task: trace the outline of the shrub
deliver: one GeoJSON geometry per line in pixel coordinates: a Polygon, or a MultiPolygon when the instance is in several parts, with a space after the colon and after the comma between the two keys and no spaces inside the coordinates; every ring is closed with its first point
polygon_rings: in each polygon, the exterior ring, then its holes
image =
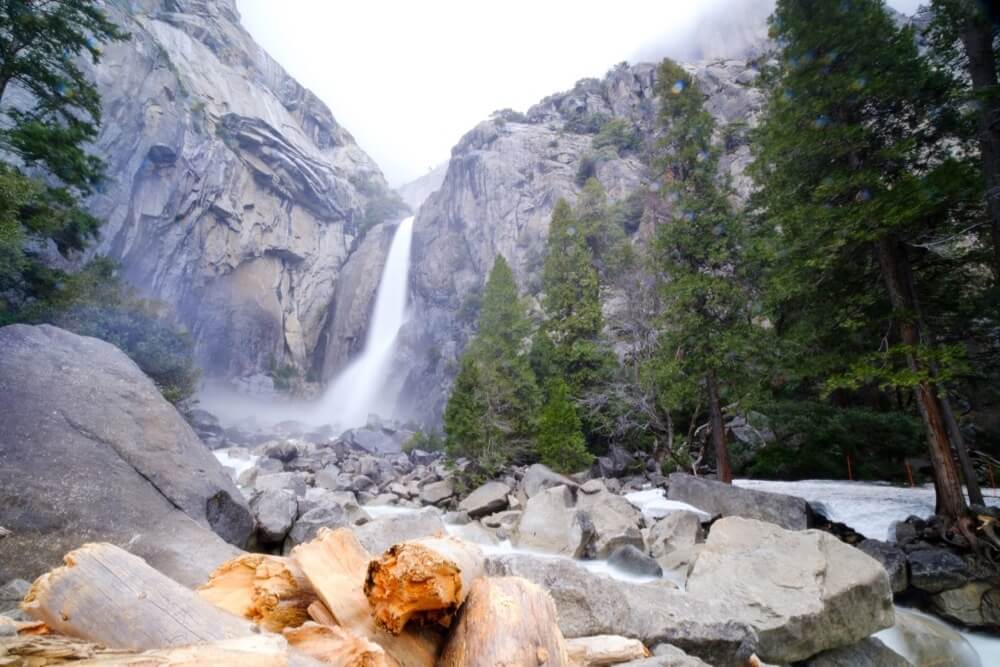
{"type": "Polygon", "coordinates": [[[514,123],[530,123],[527,115],[522,112],[515,111],[509,108],[505,108],[494,112],[490,117],[501,123],[511,122],[514,123]]]}
{"type": "Polygon", "coordinates": [[[417,449],[429,452],[438,452],[444,450],[444,441],[440,434],[435,430],[426,432],[419,428],[402,446],[403,452],[408,453],[417,449]]]}
{"type": "Polygon", "coordinates": [[[615,148],[619,153],[638,150],[641,145],[641,139],[633,124],[623,118],[616,118],[605,123],[592,141],[593,148],[598,149],[609,147],[615,148]]]}
{"type": "Polygon", "coordinates": [[[547,400],[541,412],[537,448],[541,461],[556,471],[569,474],[585,468],[593,462],[593,457],[587,450],[581,423],[569,395],[567,385],[561,378],[555,377],[546,384],[547,400]]]}
{"type": "Polygon", "coordinates": [[[567,131],[573,132],[579,134],[597,134],[601,129],[610,119],[606,114],[581,111],[571,113],[567,119],[564,126],[567,131]]]}

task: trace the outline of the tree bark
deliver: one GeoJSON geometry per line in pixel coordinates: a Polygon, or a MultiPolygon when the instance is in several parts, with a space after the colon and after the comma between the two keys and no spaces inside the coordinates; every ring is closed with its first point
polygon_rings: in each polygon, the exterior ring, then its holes
{"type": "Polygon", "coordinates": [[[321,625],[311,621],[299,627],[285,629],[283,635],[294,649],[331,667],[398,667],[398,663],[387,655],[382,647],[368,640],[354,635],[340,627],[321,625]]]}
{"type": "Polygon", "coordinates": [[[397,636],[378,627],[371,613],[363,589],[371,557],[358,541],[350,529],[342,528],[335,530],[321,529],[313,541],[296,546],[292,551],[291,557],[307,578],[327,610],[341,627],[356,636],[367,639],[379,645],[402,667],[433,667],[443,641],[439,635],[427,629],[420,631],[407,629],[397,636]]]}
{"type": "Polygon", "coordinates": [[[919,308],[905,246],[896,237],[886,236],[878,241],[877,250],[881,270],[896,317],[902,343],[906,346],[906,359],[911,372],[931,378],[917,383],[914,390],[928,441],[930,456],[934,471],[937,491],[936,513],[956,520],[965,513],[966,505],[958,473],[951,451],[951,445],[944,416],[933,380],[932,370],[917,356],[916,351],[921,344],[923,334],[919,308]]]}
{"type": "Polygon", "coordinates": [[[982,164],[993,249],[992,268],[995,283],[1000,285],[1000,98],[995,94],[982,94],[998,85],[997,68],[993,46],[993,26],[984,2],[980,8],[975,0],[966,0],[961,4],[965,19],[959,30],[959,36],[965,52],[973,93],[978,95],[979,109],[978,130],[982,164]]]}
{"type": "Polygon", "coordinates": [[[558,626],[555,605],[548,593],[533,583],[518,577],[487,578],[483,576],[474,582],[438,663],[438,667],[494,667],[500,665],[524,667],[566,667],[570,665],[565,641],[558,626]]]}
{"type": "Polygon", "coordinates": [[[960,428],[951,406],[951,402],[946,394],[941,394],[940,401],[942,410],[951,440],[954,445],[958,458],[970,503],[978,505],[985,505],[985,503],[978,480],[977,474],[970,458],[966,444],[960,428]]]}
{"type": "Polygon", "coordinates": [[[649,656],[649,652],[640,640],[613,635],[600,635],[595,636],[575,638],[566,640],[568,654],[571,664],[575,667],[605,667],[616,664],[641,660],[649,656]]]}
{"type": "Polygon", "coordinates": [[[389,548],[384,555],[369,562],[364,590],[377,624],[393,634],[399,634],[410,620],[422,623],[435,623],[447,628],[467,595],[473,581],[485,574],[485,556],[479,546],[453,537],[418,539],[397,544],[389,548]]]}
{"type": "Polygon", "coordinates": [[[221,565],[197,591],[198,595],[214,605],[231,613],[257,623],[267,631],[279,633],[286,627],[296,627],[309,620],[308,607],[318,599],[307,579],[291,559],[263,554],[244,554],[221,565]]]}
{"type": "Polygon", "coordinates": [[[65,564],[36,579],[21,606],[30,617],[44,622],[56,633],[100,643],[108,647],[136,650],[155,649],[222,640],[254,635],[258,630],[252,623],[221,610],[152,568],[141,559],[111,544],[88,544],[65,555],[65,564]]]}
{"type": "Polygon", "coordinates": [[[706,375],[710,418],[710,429],[716,457],[717,475],[719,481],[730,485],[732,481],[732,475],[722,410],[718,389],[717,379],[714,370],[710,370],[706,375]]]}

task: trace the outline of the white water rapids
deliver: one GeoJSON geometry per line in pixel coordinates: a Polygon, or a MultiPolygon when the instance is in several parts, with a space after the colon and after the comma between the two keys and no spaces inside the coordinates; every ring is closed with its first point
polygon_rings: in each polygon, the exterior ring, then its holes
{"type": "Polygon", "coordinates": [[[376,413],[383,417],[393,417],[393,397],[386,397],[382,392],[389,371],[398,334],[407,317],[407,294],[413,217],[409,217],[400,222],[392,241],[378,287],[373,313],[369,325],[365,346],[361,355],[347,366],[328,387],[319,404],[319,415],[324,422],[336,424],[343,429],[365,426],[369,414],[376,413]]]}

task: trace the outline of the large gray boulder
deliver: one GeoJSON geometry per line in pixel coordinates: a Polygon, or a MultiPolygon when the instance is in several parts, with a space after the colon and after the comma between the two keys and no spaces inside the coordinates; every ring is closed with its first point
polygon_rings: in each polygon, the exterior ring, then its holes
{"type": "Polygon", "coordinates": [[[258,535],[263,543],[281,543],[290,529],[298,514],[298,504],[294,493],[288,490],[268,490],[260,492],[251,499],[250,506],[258,523],[258,535]]]}
{"type": "Polygon", "coordinates": [[[805,530],[808,526],[808,504],[803,498],[743,488],[681,473],[672,473],[669,478],[668,489],[668,498],[690,504],[714,516],[729,517],[733,516],[770,522],[789,530],[805,530]]]}
{"type": "Polygon", "coordinates": [[[487,561],[487,573],[494,576],[519,576],[528,579],[549,591],[557,607],[560,629],[567,638],[606,634],[636,637],[648,646],[669,643],[718,667],[745,667],[747,660],[756,648],[757,638],[754,630],[731,613],[726,599],[704,599],[686,594],[664,580],[638,585],[591,573],[568,558],[546,558],[520,554],[489,557],[487,561]]]}
{"type": "Polygon", "coordinates": [[[808,660],[803,667],[912,667],[911,663],[875,637],[869,637],[853,645],[824,652],[808,660]]]}
{"type": "Polygon", "coordinates": [[[515,545],[522,548],[577,558],[582,556],[593,536],[593,526],[587,514],[574,508],[572,493],[566,486],[556,486],[541,491],[529,498],[514,530],[513,541],[515,545]]]}
{"type": "Polygon", "coordinates": [[[893,593],[900,593],[906,590],[909,584],[909,577],[906,553],[896,544],[872,539],[865,539],[855,546],[881,563],[889,576],[893,593]]]}
{"type": "Polygon", "coordinates": [[[512,490],[505,483],[496,481],[491,481],[483,484],[463,499],[459,504],[459,509],[466,511],[470,517],[477,518],[495,513],[506,509],[508,505],[508,496],[512,490]]]}
{"type": "Polygon", "coordinates": [[[725,600],[731,615],[755,627],[760,639],[758,655],[766,661],[783,664],[805,659],[820,652],[853,644],[893,623],[893,601],[888,576],[881,564],[859,550],[840,541],[830,534],[818,531],[787,531],[771,523],[730,516],[715,523],[687,581],[687,592],[700,598],[725,600]]]}
{"type": "Polygon", "coordinates": [[[622,496],[604,490],[596,493],[579,493],[576,505],[577,509],[586,513],[594,527],[594,537],[588,548],[589,555],[599,559],[608,558],[617,548],[627,545],[633,546],[642,551],[646,550],[641,530],[642,520],[642,513],[622,496]]]}
{"type": "Polygon", "coordinates": [[[382,516],[355,528],[354,532],[362,546],[372,555],[380,555],[391,546],[402,541],[445,534],[445,527],[438,512],[430,507],[422,510],[382,516]]]}
{"type": "Polygon", "coordinates": [[[571,479],[555,472],[543,464],[537,463],[527,468],[520,482],[520,489],[529,499],[542,491],[557,486],[564,486],[575,491],[578,485],[571,479]]]}
{"type": "Polygon", "coordinates": [[[677,647],[667,644],[662,644],[654,648],[652,657],[620,664],[620,667],[712,667],[707,663],[696,657],[689,655],[677,647]]]}
{"type": "Polygon", "coordinates": [[[121,350],[107,343],[49,326],[14,325],[0,328],[0,478],[0,524],[14,533],[0,541],[0,582],[17,577],[31,579],[61,563],[63,554],[87,542],[106,541],[127,549],[185,585],[201,583],[218,563],[239,552],[225,542],[244,546],[254,530],[254,520],[246,501],[220,464],[151,381],[121,350]]]}

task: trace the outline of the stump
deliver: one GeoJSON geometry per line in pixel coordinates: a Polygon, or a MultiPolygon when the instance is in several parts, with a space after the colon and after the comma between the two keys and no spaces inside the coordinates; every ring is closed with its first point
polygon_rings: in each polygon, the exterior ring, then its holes
{"type": "Polygon", "coordinates": [[[436,623],[446,628],[450,626],[455,613],[466,597],[473,581],[485,573],[485,556],[477,545],[452,537],[412,540],[392,546],[379,558],[369,562],[364,591],[378,625],[393,634],[399,634],[410,620],[422,623],[436,623]]]}
{"type": "Polygon", "coordinates": [[[474,582],[438,663],[438,667],[494,667],[498,665],[516,665],[520,667],[566,667],[570,665],[565,641],[558,626],[555,605],[548,593],[533,583],[518,577],[488,578],[483,577],[474,582]]]}
{"type": "Polygon", "coordinates": [[[309,620],[308,606],[318,600],[309,582],[291,559],[263,554],[244,554],[221,565],[197,591],[199,596],[216,606],[236,615],[257,623],[266,630],[279,633],[285,628],[299,626],[309,620]]]}

